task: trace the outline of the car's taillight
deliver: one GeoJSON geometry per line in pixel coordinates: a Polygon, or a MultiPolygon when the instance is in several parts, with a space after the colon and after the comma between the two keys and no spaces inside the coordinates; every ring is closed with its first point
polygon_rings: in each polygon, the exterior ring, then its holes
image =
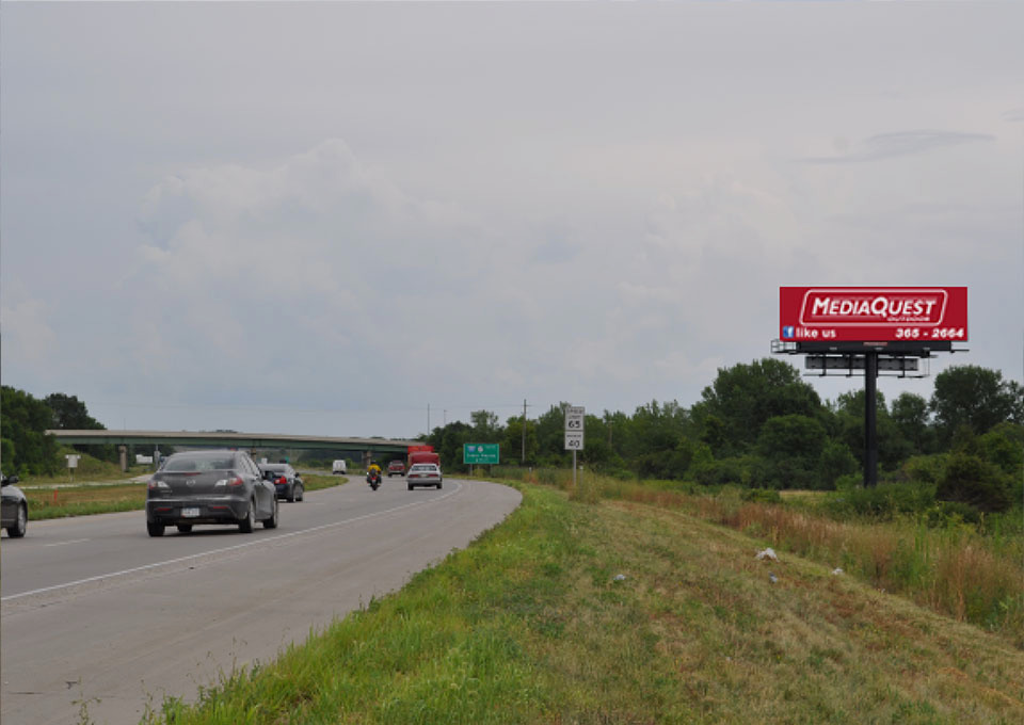
{"type": "Polygon", "coordinates": [[[288,483],[286,477],[282,476],[275,482],[278,484],[284,485],[288,483]]]}
{"type": "Polygon", "coordinates": [[[240,477],[236,477],[228,479],[223,479],[216,482],[215,487],[239,487],[244,485],[244,480],[240,477]]]}
{"type": "Polygon", "coordinates": [[[169,488],[168,484],[161,480],[151,479],[148,483],[148,490],[164,489],[168,489],[169,488]]]}

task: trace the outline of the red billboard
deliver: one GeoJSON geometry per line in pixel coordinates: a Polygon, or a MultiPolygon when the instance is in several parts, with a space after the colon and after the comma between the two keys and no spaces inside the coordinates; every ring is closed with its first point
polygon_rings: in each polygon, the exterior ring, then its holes
{"type": "Polygon", "coordinates": [[[903,341],[919,342],[967,340],[967,287],[780,287],[780,339],[785,342],[880,342],[903,341]]]}

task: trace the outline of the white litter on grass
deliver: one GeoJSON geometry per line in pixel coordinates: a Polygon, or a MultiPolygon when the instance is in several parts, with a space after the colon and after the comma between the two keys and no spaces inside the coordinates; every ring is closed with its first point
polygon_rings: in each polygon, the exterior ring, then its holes
{"type": "Polygon", "coordinates": [[[769,573],[769,580],[772,584],[777,583],[778,579],[773,573],[769,573]]]}
{"type": "Polygon", "coordinates": [[[624,574],[619,574],[614,577],[614,581],[619,582],[626,580],[627,578],[624,574]]]}
{"type": "Polygon", "coordinates": [[[832,575],[836,576],[840,575],[844,573],[842,569],[838,567],[831,571],[832,575]]]}
{"type": "Polygon", "coordinates": [[[776,554],[773,549],[769,547],[764,550],[760,551],[756,556],[756,560],[768,560],[777,561],[779,560],[776,554]]]}

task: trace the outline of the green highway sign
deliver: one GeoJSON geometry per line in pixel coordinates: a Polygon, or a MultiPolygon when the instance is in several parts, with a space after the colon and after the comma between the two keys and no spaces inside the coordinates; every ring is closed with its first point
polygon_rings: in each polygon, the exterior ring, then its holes
{"type": "Polygon", "coordinates": [[[499,444],[478,444],[468,443],[463,445],[463,451],[464,463],[470,465],[494,465],[499,463],[499,444]]]}

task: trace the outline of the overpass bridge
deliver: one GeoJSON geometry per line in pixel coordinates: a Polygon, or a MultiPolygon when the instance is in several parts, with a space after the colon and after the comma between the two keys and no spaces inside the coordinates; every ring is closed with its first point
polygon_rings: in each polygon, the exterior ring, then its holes
{"type": "Polygon", "coordinates": [[[221,432],[98,430],[48,430],[47,434],[53,435],[59,443],[67,445],[118,445],[121,449],[122,468],[126,468],[126,446],[151,446],[156,450],[162,445],[181,447],[203,447],[278,450],[320,450],[364,460],[383,454],[405,454],[409,446],[422,445],[422,441],[398,439],[309,436],[257,433],[221,432]]]}

